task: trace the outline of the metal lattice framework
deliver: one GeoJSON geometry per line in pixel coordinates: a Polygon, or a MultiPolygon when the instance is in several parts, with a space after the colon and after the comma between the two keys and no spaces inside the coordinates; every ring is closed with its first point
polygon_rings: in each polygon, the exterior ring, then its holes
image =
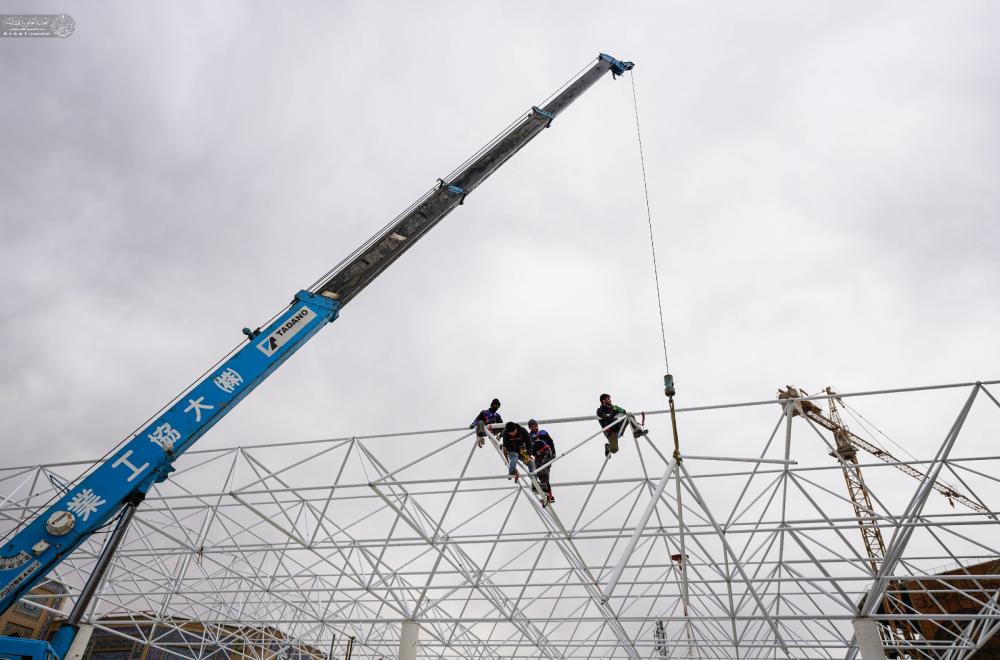
{"type": "MultiPolygon", "coordinates": [[[[801,399],[678,409],[682,461],[673,461],[669,422],[661,411],[647,414],[648,436],[622,442],[622,450],[606,462],[601,454],[604,440],[592,416],[541,421],[557,440],[559,454],[551,469],[556,504],[542,508],[527,479],[508,481],[496,444],[478,448],[472,431],[459,429],[301,441],[187,452],[168,481],[157,486],[143,504],[91,608],[90,622],[165,652],[191,657],[270,657],[284,648],[284,656],[342,657],[352,636],[354,658],[395,658],[403,621],[419,624],[421,658],[858,658],[854,620],[875,621],[900,656],[962,660],[984,645],[999,626],[1000,526],[995,518],[952,507],[930,487],[881,461],[860,459],[873,504],[868,516],[881,527],[888,547],[875,573],[866,554],[829,431],[794,413],[801,399]],[[899,611],[921,633],[908,640],[887,633],[899,611]],[[972,577],[958,567],[980,566],[972,577]]],[[[1000,508],[1000,456],[996,455],[1000,408],[991,381],[838,395],[886,429],[915,457],[904,462],[953,485],[994,513],[1000,508]]],[[[0,469],[3,525],[12,528],[79,473],[82,463],[0,469]]],[[[95,537],[50,575],[77,593],[101,548],[95,537]]]]}

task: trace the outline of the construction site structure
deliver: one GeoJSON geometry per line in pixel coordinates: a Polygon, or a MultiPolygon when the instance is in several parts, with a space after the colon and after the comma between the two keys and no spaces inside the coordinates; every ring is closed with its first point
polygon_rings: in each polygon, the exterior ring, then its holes
{"type": "MultiPolygon", "coordinates": [[[[837,405],[846,407],[838,393],[828,386],[825,390],[829,413],[828,417],[817,404],[801,397],[809,396],[805,391],[790,385],[777,391],[780,400],[799,399],[791,414],[804,416],[832,433],[836,445],[830,455],[838,460],[843,475],[873,576],[877,575],[886,553],[886,546],[858,458],[858,451],[862,450],[918,480],[927,478],[926,473],[914,466],[898,459],[885,449],[851,432],[842,419],[837,405]]],[[[929,622],[914,623],[908,615],[915,611],[909,589],[894,580],[888,584],[879,607],[880,613],[893,616],[881,630],[888,648],[886,653],[891,657],[900,657],[893,649],[897,643],[914,640],[922,633],[926,640],[929,622]]],[[[956,501],[974,511],[993,517],[986,507],[948,484],[935,480],[931,487],[947,498],[953,507],[956,501]]]]}
{"type": "MultiPolygon", "coordinates": [[[[806,399],[797,402],[801,408],[802,415],[832,432],[837,443],[837,451],[831,454],[835,457],[842,457],[857,464],[856,455],[858,448],[920,481],[926,477],[926,473],[913,465],[900,460],[885,449],[851,432],[840,420],[834,401],[843,402],[832,388],[828,387],[825,390],[831,409],[831,416],[827,417],[823,414],[822,409],[812,401],[806,399]]],[[[931,487],[945,497],[952,505],[958,503],[978,513],[993,517],[990,511],[985,505],[942,481],[935,481],[931,487]]],[[[783,400],[810,396],[805,392],[790,385],[784,390],[778,389],[778,398],[783,400]]],[[[864,490],[863,483],[859,476],[862,491],[864,490]]],[[[793,414],[800,414],[799,410],[795,410],[793,414]]]]}
{"type": "MultiPolygon", "coordinates": [[[[961,566],[938,573],[934,579],[917,579],[900,582],[897,587],[909,597],[908,601],[914,612],[925,615],[978,613],[985,605],[996,610],[1000,596],[1000,558],[968,566],[961,566]]],[[[960,636],[972,638],[975,631],[966,631],[964,626],[952,620],[941,620],[931,618],[919,620],[916,625],[922,637],[932,643],[947,644],[948,639],[960,636]]],[[[1000,660],[1000,637],[995,632],[967,660],[1000,660]]],[[[989,620],[981,620],[971,625],[986,628],[997,625],[989,620]]]]}
{"type": "MultiPolygon", "coordinates": [[[[207,650],[232,648],[231,660],[269,660],[253,648],[317,649],[333,660],[343,660],[352,636],[352,660],[400,659],[407,628],[420,630],[418,658],[445,660],[638,660],[658,657],[656,627],[670,660],[793,658],[881,659],[885,655],[878,629],[894,616],[879,610],[886,583],[894,578],[915,606],[908,616],[921,629],[918,639],[896,645],[900,653],[923,660],[964,660],[983,652],[1000,621],[993,585],[1000,573],[983,572],[970,579],[961,569],[1000,558],[998,523],[983,515],[951,510],[929,485],[910,489],[892,465],[858,456],[887,546],[876,580],[857,538],[857,522],[841,486],[842,468],[826,454],[835,446],[829,434],[812,422],[790,417],[793,402],[756,398],[679,409],[691,452],[673,461],[667,411],[647,411],[650,432],[603,461],[603,436],[590,409],[574,417],[546,417],[544,408],[530,411],[561,440],[554,471],[559,503],[543,509],[526,470],[513,482],[493,446],[480,447],[468,423],[387,433],[352,428],[323,438],[279,437],[224,447],[196,447],[140,506],[83,623],[135,641],[135,648],[168,653],[179,643],[207,650]],[[736,418],[740,441],[720,431],[736,418]]],[[[840,413],[851,426],[854,409],[880,409],[880,426],[906,422],[933,395],[906,447],[930,477],[954,470],[964,491],[987,503],[1000,502],[1000,460],[989,444],[1000,425],[1000,380],[841,394],[852,407],[840,413]]],[[[7,528],[53,496],[92,460],[0,468],[0,516],[7,528]]],[[[94,536],[49,576],[64,582],[74,602],[102,547],[94,536]]],[[[28,595],[25,601],[44,607],[43,597],[28,595]]]]}
{"type": "Polygon", "coordinates": [[[197,440],[320,330],[337,319],[341,309],[493,174],[502,165],[547,128],[569,105],[609,72],[616,78],[634,66],[602,53],[569,82],[539,106],[533,106],[488,143],[340,263],[307,288],[296,293],[287,307],[257,329],[242,328],[247,341],[207,370],[202,377],[150,418],[148,425],[119,444],[81,478],[66,487],[53,500],[21,520],[0,548],[0,614],[11,607],[94,534],[108,527],[114,528],[64,626],[57,632],[51,645],[41,641],[26,655],[22,641],[0,637],[0,659],[11,648],[10,656],[44,658],[54,655],[63,659],[69,652],[82,618],[138,508],[152,487],[167,480],[178,457],[193,446],[197,440]]]}

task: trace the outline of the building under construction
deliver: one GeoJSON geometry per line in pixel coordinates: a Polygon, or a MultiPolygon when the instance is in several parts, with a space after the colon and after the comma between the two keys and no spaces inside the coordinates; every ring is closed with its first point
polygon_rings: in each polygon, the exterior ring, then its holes
{"type": "MultiPolygon", "coordinates": [[[[785,390],[783,398],[675,409],[680,441],[675,458],[668,410],[645,411],[647,435],[630,441],[609,461],[592,461],[604,439],[591,417],[538,420],[558,440],[559,458],[551,468],[556,503],[544,506],[523,466],[520,481],[508,481],[496,435],[481,449],[468,426],[402,435],[345,437],[196,451],[141,507],[84,619],[109,646],[195,657],[199,644],[232,658],[268,658],[280,644],[333,658],[393,658],[408,634],[416,637],[420,658],[635,658],[870,657],[872,637],[885,657],[983,659],[996,653],[1000,540],[991,503],[1000,499],[1000,460],[981,450],[992,441],[1000,411],[991,394],[997,383],[987,382],[870,393],[807,394],[785,390]],[[911,458],[872,428],[896,428],[929,401],[935,401],[935,420],[907,439],[911,458]],[[699,445],[723,429],[740,430],[730,454],[701,453],[699,445]],[[268,645],[237,639],[247,630],[282,631],[268,645]],[[882,545],[868,543],[875,520],[882,545]],[[859,438],[852,458],[844,443],[859,438]],[[872,456],[868,445],[893,456],[872,456]]],[[[50,495],[49,475],[71,474],[79,464],[5,468],[6,511],[17,514],[50,495]]],[[[57,574],[73,598],[102,549],[97,538],[67,560],[57,574]]]]}
{"type": "Polygon", "coordinates": [[[370,435],[346,429],[341,437],[261,439],[219,448],[194,445],[447,215],[474,199],[481,186],[600,81],[627,76],[634,63],[601,52],[567,83],[524,113],[340,262],[265,321],[242,328],[242,340],[118,445],[87,460],[0,467],[0,610],[8,612],[0,660],[150,660],[168,657],[264,660],[487,659],[881,659],[978,660],[996,657],[1000,620],[1000,458],[994,450],[1000,414],[996,380],[855,392],[807,392],[789,385],[763,400],[680,404],[669,364],[635,86],[631,90],[663,350],[665,399],[630,413],[602,394],[599,412],[533,420],[549,435],[489,416],[436,429],[415,429],[370,435]],[[41,623],[33,628],[16,618],[29,612],[41,623]]]}

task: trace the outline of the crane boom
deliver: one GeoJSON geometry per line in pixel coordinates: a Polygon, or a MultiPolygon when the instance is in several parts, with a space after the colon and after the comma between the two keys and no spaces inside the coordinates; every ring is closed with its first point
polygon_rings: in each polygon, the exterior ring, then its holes
{"type": "MultiPolygon", "coordinates": [[[[886,450],[858,436],[845,427],[842,422],[838,422],[824,415],[819,407],[810,401],[801,401],[804,416],[833,433],[838,442],[838,452],[842,451],[840,443],[845,443],[845,447],[851,447],[862,450],[918,480],[924,479],[926,473],[914,466],[903,462],[886,450]]],[[[974,511],[993,517],[992,512],[986,507],[946,483],[935,481],[931,487],[952,502],[957,502],[974,511]]],[[[779,390],[779,398],[788,398],[794,392],[791,398],[796,398],[803,393],[790,386],[785,391],[779,390]]],[[[843,405],[836,393],[827,387],[827,393],[843,405]]]]}
{"type": "Polygon", "coordinates": [[[445,179],[440,179],[437,188],[429,192],[383,230],[341,263],[329,277],[324,279],[312,290],[343,305],[356,295],[426,232],[458,205],[476,188],[505,162],[549,125],[559,114],[610,70],[615,75],[620,75],[633,66],[630,62],[622,62],[602,53],[596,63],[542,107],[534,107],[468,161],[466,165],[445,179]]]}
{"type": "Polygon", "coordinates": [[[53,504],[25,522],[0,550],[0,614],[7,609],[125,506],[136,506],[154,484],[167,479],[175,460],[319,330],[337,318],[341,308],[464,199],[508,159],[551,124],[552,120],[607,72],[620,76],[634,65],[601,53],[594,63],[542,107],[534,107],[505,131],[383,229],[309,290],[298,291],[289,307],[262,329],[244,330],[249,341],[210,371],[207,376],[172,402],[155,420],[111,453],[110,457],[66,490],[53,504]]]}

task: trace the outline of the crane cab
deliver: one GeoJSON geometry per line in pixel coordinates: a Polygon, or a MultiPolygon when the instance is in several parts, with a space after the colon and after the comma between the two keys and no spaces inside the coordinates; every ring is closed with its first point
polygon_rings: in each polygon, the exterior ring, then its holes
{"type": "Polygon", "coordinates": [[[52,646],[47,641],[41,640],[22,639],[15,637],[0,637],[0,660],[60,660],[52,646]]]}

